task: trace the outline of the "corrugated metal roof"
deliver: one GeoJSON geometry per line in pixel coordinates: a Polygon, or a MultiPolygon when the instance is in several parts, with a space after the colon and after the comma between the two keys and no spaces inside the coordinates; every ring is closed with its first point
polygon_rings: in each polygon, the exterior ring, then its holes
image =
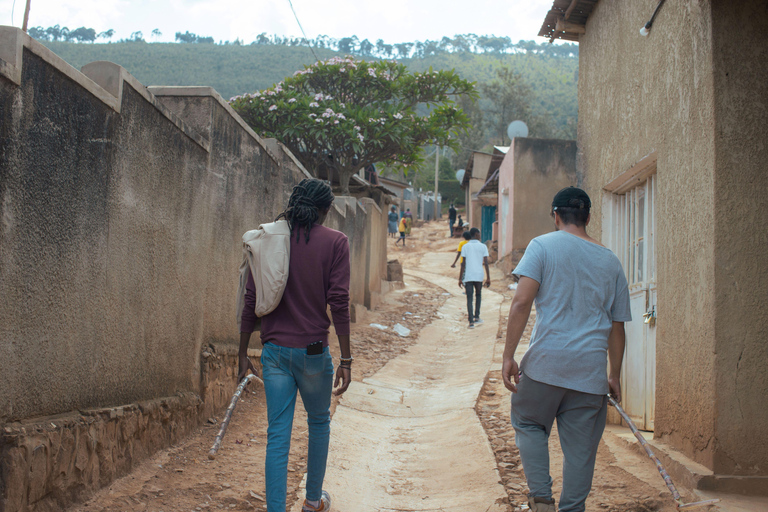
{"type": "Polygon", "coordinates": [[[579,35],[575,33],[565,32],[556,30],[556,24],[558,19],[564,19],[565,15],[572,3],[575,4],[567,20],[567,22],[584,27],[589,16],[598,0],[554,0],[552,8],[548,11],[538,36],[545,37],[551,39],[560,39],[578,42],[579,35]]]}
{"type": "Polygon", "coordinates": [[[482,194],[487,194],[498,193],[498,189],[499,175],[500,170],[501,169],[497,168],[488,179],[480,190],[476,193],[475,197],[479,196],[482,194]]]}

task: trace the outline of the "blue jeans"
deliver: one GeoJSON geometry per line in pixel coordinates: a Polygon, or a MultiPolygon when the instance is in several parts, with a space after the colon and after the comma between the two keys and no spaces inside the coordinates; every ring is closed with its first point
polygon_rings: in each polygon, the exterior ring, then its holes
{"type": "Polygon", "coordinates": [[[328,453],[330,429],[330,406],[334,369],[329,349],[325,347],[323,353],[318,355],[307,355],[306,349],[284,347],[268,343],[263,346],[261,358],[268,416],[267,442],[265,468],[267,512],[286,512],[287,468],[297,389],[300,393],[307,414],[308,432],[308,449],[306,499],[314,501],[320,500],[328,453]]]}
{"type": "Polygon", "coordinates": [[[562,512],[583,512],[591,487],[597,451],[605,426],[607,411],[607,400],[605,396],[585,393],[558,387],[532,380],[523,372],[518,387],[518,392],[512,395],[512,425],[515,430],[515,437],[531,497],[552,498],[552,481],[549,472],[548,438],[556,418],[561,447],[564,456],[562,489],[558,509],[562,512]]]}

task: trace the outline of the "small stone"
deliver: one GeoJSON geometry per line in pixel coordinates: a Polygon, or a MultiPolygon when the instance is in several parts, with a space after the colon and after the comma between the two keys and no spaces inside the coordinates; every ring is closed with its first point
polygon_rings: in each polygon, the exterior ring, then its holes
{"type": "Polygon", "coordinates": [[[259,501],[264,501],[264,498],[258,494],[253,491],[249,491],[250,496],[259,501]]]}

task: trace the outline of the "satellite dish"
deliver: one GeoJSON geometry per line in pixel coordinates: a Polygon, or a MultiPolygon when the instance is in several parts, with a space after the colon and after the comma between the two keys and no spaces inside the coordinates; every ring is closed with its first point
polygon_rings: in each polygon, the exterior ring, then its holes
{"type": "Polygon", "coordinates": [[[463,169],[461,169],[456,172],[456,179],[461,183],[463,182],[463,178],[465,174],[466,171],[463,169]]]}
{"type": "Polygon", "coordinates": [[[526,123],[520,120],[516,120],[509,124],[507,130],[507,134],[510,140],[517,137],[527,137],[529,133],[526,123]]]}

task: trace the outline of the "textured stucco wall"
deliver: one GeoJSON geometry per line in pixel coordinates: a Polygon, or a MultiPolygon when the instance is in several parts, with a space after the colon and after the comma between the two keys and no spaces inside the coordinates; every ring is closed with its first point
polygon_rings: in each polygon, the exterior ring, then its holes
{"type": "MultiPolygon", "coordinates": [[[[201,393],[200,355],[202,343],[236,344],[235,305],[242,233],[274,218],[283,209],[293,185],[307,175],[292,156],[273,141],[263,141],[249,131],[216,94],[151,93],[128,75],[115,102],[109,102],[111,87],[124,71],[110,65],[87,70],[103,89],[27,37],[1,29],[0,58],[12,60],[13,52],[4,44],[24,38],[24,50],[12,65],[0,59],[0,297],[0,423],[97,407],[119,406],[187,391],[201,393]],[[20,84],[8,77],[21,65],[20,84]]],[[[351,198],[338,198],[343,206],[333,209],[327,222],[349,236],[353,263],[352,301],[364,303],[369,272],[364,263],[370,248],[367,213],[351,198]]]]}
{"type": "Polygon", "coordinates": [[[716,195],[715,200],[715,330],[717,362],[714,383],[717,394],[716,438],[714,468],[716,473],[749,475],[753,474],[768,475],[768,436],[764,433],[768,420],[768,282],[768,230],[765,226],[764,212],[768,211],[768,143],[764,127],[768,118],[768,42],[765,37],[743,38],[749,34],[766,34],[768,30],[768,3],[762,0],[739,2],[713,0],[712,5],[713,41],[714,45],[716,195]]]}
{"type": "Polygon", "coordinates": [[[638,31],[651,15],[656,2],[602,1],[597,4],[580,39],[578,154],[577,167],[583,184],[593,200],[591,234],[601,237],[603,186],[651,152],[657,151],[657,278],[658,282],[657,365],[655,434],[700,463],[713,469],[716,444],[717,394],[712,375],[716,375],[715,310],[715,167],[715,116],[712,68],[712,32],[709,0],[693,0],[685,2],[667,2],[662,8],[648,37],[642,37],[638,31]]]}
{"type": "Polygon", "coordinates": [[[116,405],[173,394],[178,390],[199,391],[199,351],[203,340],[235,338],[233,278],[240,261],[238,238],[247,228],[272,218],[276,203],[284,199],[297,176],[278,173],[277,163],[221,111],[212,117],[210,154],[178,128],[126,83],[119,115],[25,48],[21,87],[2,81],[2,121],[2,229],[0,281],[0,330],[3,391],[0,401],[0,421],[91,407],[116,405]]]}
{"type": "Polygon", "coordinates": [[[514,171],[513,176],[514,184],[512,188],[514,196],[512,200],[508,219],[511,230],[505,234],[508,238],[511,250],[525,249],[530,241],[535,237],[554,230],[554,224],[550,212],[552,200],[555,194],[564,187],[577,184],[576,163],[576,141],[523,138],[514,138],[513,146],[507,154],[512,154],[514,171]]]}

